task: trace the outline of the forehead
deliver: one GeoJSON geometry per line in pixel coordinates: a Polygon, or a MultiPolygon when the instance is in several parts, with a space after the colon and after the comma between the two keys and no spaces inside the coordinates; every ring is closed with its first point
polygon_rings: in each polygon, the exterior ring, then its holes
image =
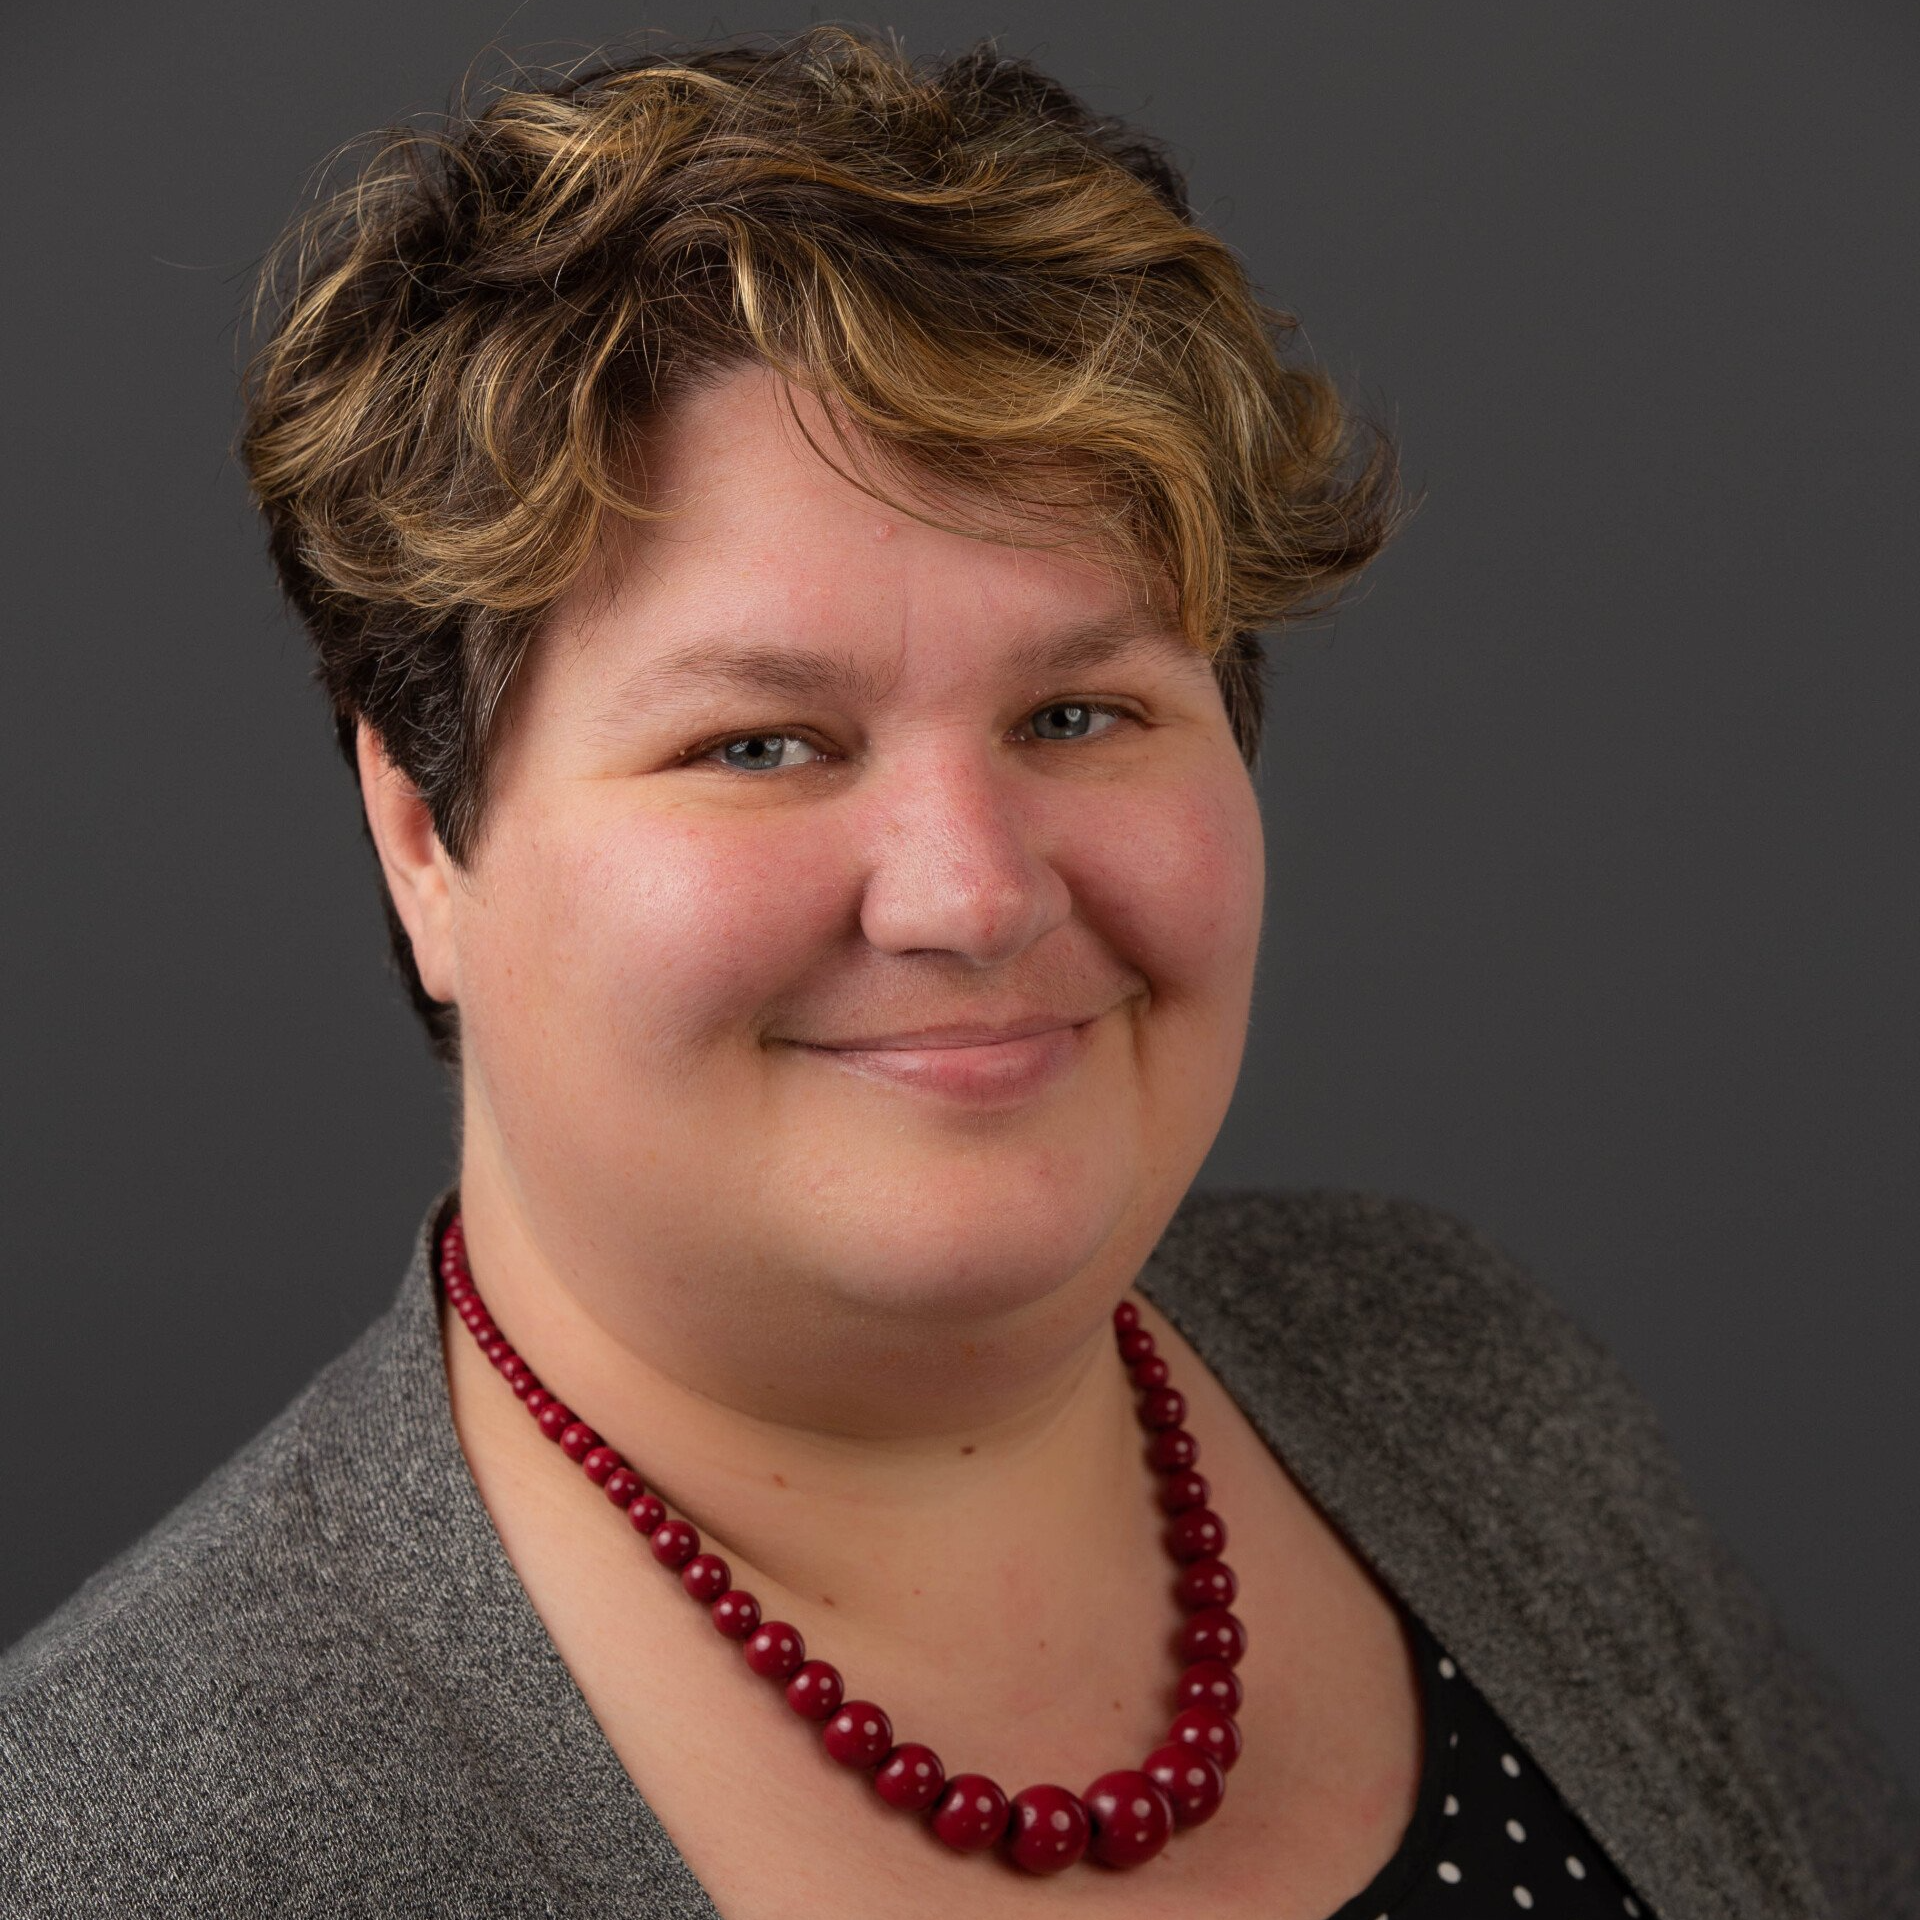
{"type": "Polygon", "coordinates": [[[838,471],[849,459],[820,403],[761,367],[738,369],[680,399],[648,437],[642,466],[647,503],[662,516],[611,524],[602,551],[562,610],[563,623],[614,634],[670,671],[732,634],[742,648],[889,642],[904,650],[996,645],[1030,660],[1039,649],[1099,649],[1103,637],[1123,631],[1187,653],[1166,595],[1129,559],[1036,519],[1002,523],[1002,537],[980,537],[994,510],[985,502],[965,502],[944,514],[889,473],[878,483],[901,503],[884,502],[838,471]],[[932,525],[916,513],[960,524],[932,525]]]}

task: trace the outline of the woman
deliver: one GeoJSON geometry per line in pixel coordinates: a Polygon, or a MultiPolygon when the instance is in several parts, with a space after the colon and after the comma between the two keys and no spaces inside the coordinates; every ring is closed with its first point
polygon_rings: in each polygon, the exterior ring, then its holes
{"type": "Polygon", "coordinates": [[[382,870],[398,965],[460,1093],[459,1182],[429,1205],[393,1307],[247,1450],[7,1656],[0,1699],[6,1913],[1022,1914],[1815,1916],[1920,1912],[1912,1813],[1873,1747],[1692,1510],[1649,1414],[1608,1359],[1486,1240],[1433,1208],[1357,1193],[1190,1194],[1238,1074],[1261,922],[1258,631],[1326,601],[1382,548],[1400,513],[1391,453],[1284,344],[1152,145],[986,52],[925,72],[862,36],[818,28],[778,47],[639,61],[507,95],[439,140],[401,139],[293,238],[250,391],[245,452],[283,583],[311,632],[382,870]]]}

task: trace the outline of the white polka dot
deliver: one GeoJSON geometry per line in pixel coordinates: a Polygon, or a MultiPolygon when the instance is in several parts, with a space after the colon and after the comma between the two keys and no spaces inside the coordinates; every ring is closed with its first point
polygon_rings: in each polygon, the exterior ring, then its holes
{"type": "Polygon", "coordinates": [[[1450,1657],[1443,1656],[1438,1663],[1439,1670],[1442,1676],[1448,1679],[1454,1678],[1457,1671],[1455,1664],[1450,1657]]]}
{"type": "Polygon", "coordinates": [[[1443,1804],[1443,1812],[1447,1815],[1456,1815],[1459,1810],[1459,1802],[1453,1794],[1447,1795],[1443,1804]]]}
{"type": "Polygon", "coordinates": [[[1521,1770],[1518,1761],[1509,1753],[1502,1752],[1500,1763],[1504,1771],[1511,1777],[1518,1777],[1521,1770]]]}
{"type": "Polygon", "coordinates": [[[1458,1883],[1462,1877],[1460,1868],[1454,1862],[1442,1860],[1438,1865],[1437,1871],[1441,1879],[1451,1884],[1458,1883]]]}
{"type": "Polygon", "coordinates": [[[1516,1885],[1513,1890],[1513,1897],[1516,1904],[1524,1909],[1529,1909],[1534,1905],[1533,1897],[1528,1889],[1522,1885],[1516,1885]]]}
{"type": "Polygon", "coordinates": [[[1449,1747],[1457,1747],[1458,1741],[1458,1732],[1456,1731],[1449,1734],[1449,1747]]]}
{"type": "Polygon", "coordinates": [[[1505,1824],[1505,1830],[1509,1837],[1517,1843],[1525,1840],[1526,1836],[1524,1827],[1520,1822],[1514,1819],[1509,1819],[1505,1824]]]}
{"type": "Polygon", "coordinates": [[[1582,1861],[1576,1857],[1570,1855],[1566,1861],[1566,1870],[1575,1880],[1584,1879],[1586,1873],[1586,1869],[1582,1861]]]}
{"type": "Polygon", "coordinates": [[[1638,1916],[1642,1910],[1631,1895],[1624,1897],[1623,1904],[1625,1912],[1630,1916],[1638,1916]]]}

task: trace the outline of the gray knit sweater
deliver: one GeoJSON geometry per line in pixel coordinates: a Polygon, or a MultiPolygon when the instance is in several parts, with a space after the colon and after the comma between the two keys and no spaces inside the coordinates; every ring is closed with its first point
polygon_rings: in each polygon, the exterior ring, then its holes
{"type": "MultiPolygon", "coordinates": [[[[446,1194],[428,1210],[394,1304],[246,1447],[0,1659],[0,1916],[564,1916],[571,1920],[716,1916],[712,1902],[620,1765],[518,1582],[470,1477],[451,1418],[428,1251],[446,1194]]],[[[1885,1756],[1696,1512],[1649,1408],[1602,1349],[1493,1243],[1451,1215],[1403,1199],[1318,1190],[1188,1196],[1138,1282],[1202,1356],[1288,1469],[1396,1593],[1430,1624],[1660,1920],[1918,1920],[1920,1818],[1885,1756]]]]}

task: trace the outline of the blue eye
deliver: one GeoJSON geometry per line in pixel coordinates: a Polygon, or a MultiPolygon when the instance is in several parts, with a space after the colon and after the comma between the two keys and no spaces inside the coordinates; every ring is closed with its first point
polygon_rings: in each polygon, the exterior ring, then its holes
{"type": "Polygon", "coordinates": [[[1057,702],[1037,710],[1031,721],[1037,737],[1044,740],[1067,740],[1085,738],[1107,729],[1098,722],[1113,723],[1119,716],[1113,709],[1076,702],[1057,702]]]}
{"type": "Polygon", "coordinates": [[[723,764],[733,769],[746,772],[769,772],[801,764],[818,757],[817,750],[796,735],[757,735],[740,736],[713,749],[723,764]],[[788,748],[799,749],[798,756],[788,756],[788,748]]]}

